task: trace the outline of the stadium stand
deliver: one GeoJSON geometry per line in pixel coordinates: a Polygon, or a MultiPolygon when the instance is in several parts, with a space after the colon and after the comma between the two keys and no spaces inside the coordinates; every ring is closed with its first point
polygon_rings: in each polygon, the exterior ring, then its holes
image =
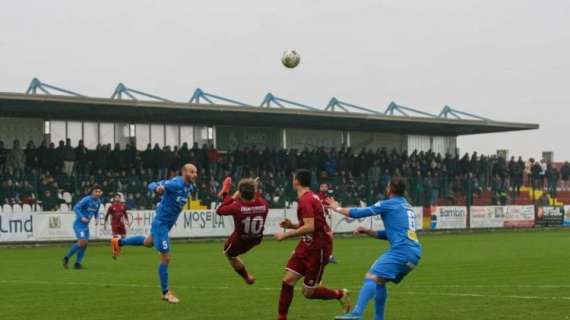
{"type": "Polygon", "coordinates": [[[149,181],[171,177],[183,163],[195,163],[201,172],[198,184],[199,193],[193,196],[209,208],[215,200],[220,180],[231,174],[236,181],[245,176],[261,177],[263,194],[274,207],[283,207],[295,199],[290,183],[291,173],[298,168],[309,168],[315,175],[315,181],[329,183],[340,201],[348,205],[357,205],[361,202],[369,203],[382,197],[383,190],[392,176],[397,175],[407,179],[409,199],[416,205],[453,204],[479,205],[500,204],[527,204],[539,200],[553,205],[560,201],[570,204],[570,166],[568,162],[556,165],[544,160],[538,161],[482,155],[475,153],[462,156],[429,152],[387,150],[386,148],[354,150],[347,148],[284,149],[247,147],[226,152],[220,152],[210,145],[184,144],[180,147],[149,145],[141,152],[132,144],[99,145],[93,150],[88,150],[80,140],[78,147],[72,147],[69,140],[59,142],[57,147],[44,141],[37,147],[30,141],[23,150],[17,140],[12,143],[13,148],[8,150],[0,140],[0,171],[2,184],[0,188],[0,201],[4,212],[30,210],[40,203],[45,211],[68,210],[95,183],[102,185],[107,201],[115,192],[121,192],[130,208],[151,209],[158,200],[145,188],[149,181]]]}

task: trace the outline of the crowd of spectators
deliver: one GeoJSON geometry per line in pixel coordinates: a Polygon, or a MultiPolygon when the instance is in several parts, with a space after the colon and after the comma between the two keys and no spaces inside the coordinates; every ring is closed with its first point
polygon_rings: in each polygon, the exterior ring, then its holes
{"type": "Polygon", "coordinates": [[[382,149],[320,148],[303,150],[247,147],[226,152],[220,152],[210,145],[184,144],[180,147],[149,145],[141,152],[133,144],[98,145],[94,150],[88,150],[81,140],[75,148],[69,139],[56,144],[44,141],[38,146],[29,141],[24,148],[15,140],[9,149],[0,140],[0,204],[41,204],[44,210],[55,210],[62,203],[74,203],[88,192],[90,186],[98,182],[108,197],[120,191],[124,196],[130,208],[149,209],[155,205],[157,197],[146,189],[148,182],[173,176],[183,163],[194,163],[199,169],[198,194],[194,195],[207,205],[215,201],[221,179],[230,175],[237,181],[242,177],[261,177],[262,193],[274,207],[282,207],[296,198],[291,187],[291,174],[298,168],[308,168],[313,172],[318,183],[329,183],[336,197],[344,204],[355,205],[372,202],[383,197],[383,192],[391,177],[397,175],[407,179],[409,199],[416,205],[430,205],[440,201],[469,203],[486,191],[490,191],[492,204],[505,204],[517,198],[523,185],[547,191],[550,197],[555,197],[558,190],[570,191],[570,165],[568,161],[559,168],[544,160],[538,161],[480,155],[476,153],[462,155],[438,154],[428,151],[412,152],[382,149]]]}

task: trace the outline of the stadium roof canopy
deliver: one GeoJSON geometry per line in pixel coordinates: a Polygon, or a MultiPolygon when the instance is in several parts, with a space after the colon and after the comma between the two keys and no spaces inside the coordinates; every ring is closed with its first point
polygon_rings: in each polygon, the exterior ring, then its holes
{"type": "Polygon", "coordinates": [[[253,126],[295,128],[388,132],[410,134],[443,135],[452,136],[485,133],[539,129],[537,124],[518,123],[495,121],[476,115],[445,106],[439,115],[424,112],[392,102],[384,112],[379,111],[345,102],[333,97],[325,108],[321,109],[275,96],[271,93],[267,94],[260,105],[256,106],[196,89],[189,102],[180,103],[130,88],[121,83],[116,88],[111,98],[97,98],[84,96],[74,92],[44,83],[35,78],[31,83],[26,93],[0,93],[0,116],[11,117],[31,117],[49,120],[65,120],[102,121],[137,123],[152,123],[253,126]]]}

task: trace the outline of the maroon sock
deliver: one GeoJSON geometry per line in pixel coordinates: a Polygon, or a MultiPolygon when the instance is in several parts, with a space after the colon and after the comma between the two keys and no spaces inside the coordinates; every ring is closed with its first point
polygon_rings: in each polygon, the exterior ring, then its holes
{"type": "Polygon", "coordinates": [[[293,299],[294,291],[294,287],[284,282],[283,281],[279,300],[279,319],[286,319],[290,305],[293,299]]]}
{"type": "Polygon", "coordinates": [[[330,300],[343,298],[342,297],[343,294],[341,290],[335,290],[322,287],[320,287],[315,289],[311,298],[311,299],[330,300]]]}
{"type": "Polygon", "coordinates": [[[249,275],[247,271],[246,270],[245,266],[240,269],[234,269],[238,275],[240,275],[242,278],[247,280],[248,279],[248,275],[249,275]]]}

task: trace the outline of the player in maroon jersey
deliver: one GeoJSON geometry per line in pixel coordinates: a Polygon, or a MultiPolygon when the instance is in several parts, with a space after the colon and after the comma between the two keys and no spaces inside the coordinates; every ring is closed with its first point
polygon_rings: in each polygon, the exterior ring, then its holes
{"type": "Polygon", "coordinates": [[[126,229],[125,222],[128,222],[127,207],[122,201],[120,194],[116,194],[113,199],[113,203],[108,209],[105,218],[105,227],[110,216],[111,218],[111,226],[113,237],[120,237],[124,238],[126,235],[126,229]]]}
{"type": "MultiPolygon", "coordinates": [[[[325,209],[325,214],[327,218],[330,223],[331,228],[330,229],[330,234],[331,238],[333,238],[334,232],[332,229],[332,216],[327,208],[328,204],[329,206],[329,201],[332,200],[332,199],[329,193],[329,184],[322,182],[319,187],[319,191],[317,194],[322,204],[325,209]]],[[[336,258],[332,255],[329,258],[329,262],[333,264],[336,264],[337,262],[336,258]]]]}
{"type": "Polygon", "coordinates": [[[253,179],[243,179],[239,182],[237,191],[230,197],[229,190],[231,187],[231,178],[226,178],[220,196],[224,196],[224,200],[221,206],[216,211],[218,215],[232,215],[234,221],[235,229],[226,242],[224,248],[224,252],[230,264],[236,272],[244,279],[247,284],[251,285],[255,283],[255,277],[248,273],[242,261],[239,256],[249,251],[254,247],[260,244],[263,238],[265,223],[268,213],[268,203],[257,192],[256,181],[253,179]]]}
{"type": "Polygon", "coordinates": [[[333,241],[330,235],[330,228],[326,221],[324,208],[319,197],[310,190],[311,180],[311,172],[302,168],[295,173],[292,186],[297,190],[298,199],[298,206],[297,213],[299,224],[294,224],[288,219],[281,222],[281,227],[289,230],[285,232],[277,232],[274,237],[279,241],[290,238],[302,237],[286,267],[286,273],[282,281],[278,312],[278,320],[283,320],[287,319],[288,310],[293,298],[294,286],[300,279],[304,278],[303,294],[307,299],[338,300],[345,311],[352,309],[348,289],[331,289],[319,286],[326,266],[329,262],[329,258],[332,252],[333,241]]]}

